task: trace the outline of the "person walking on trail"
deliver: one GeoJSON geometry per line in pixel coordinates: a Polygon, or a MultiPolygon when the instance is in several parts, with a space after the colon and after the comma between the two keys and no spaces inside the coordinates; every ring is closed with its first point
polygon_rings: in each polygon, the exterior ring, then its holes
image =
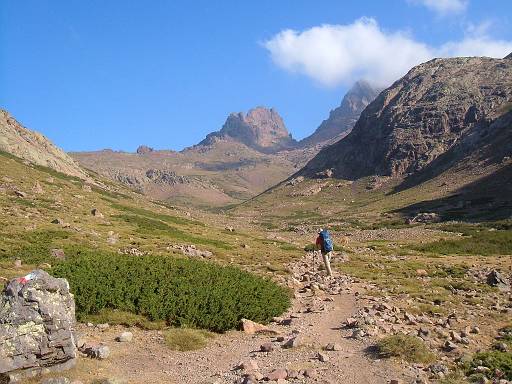
{"type": "Polygon", "coordinates": [[[320,229],[318,232],[318,236],[316,240],[316,246],[321,252],[323,260],[328,276],[332,276],[332,272],[330,264],[331,257],[333,249],[333,243],[329,233],[326,229],[320,229]]]}

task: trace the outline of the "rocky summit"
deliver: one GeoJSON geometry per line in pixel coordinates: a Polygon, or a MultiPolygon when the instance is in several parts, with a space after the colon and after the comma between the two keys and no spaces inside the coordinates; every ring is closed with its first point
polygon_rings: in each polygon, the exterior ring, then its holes
{"type": "Polygon", "coordinates": [[[225,123],[220,131],[209,134],[199,145],[210,145],[217,140],[230,139],[237,141],[261,152],[268,153],[274,152],[283,149],[292,147],[297,143],[292,138],[287,129],[281,117],[275,109],[262,107],[259,107],[249,110],[247,114],[241,112],[230,114],[225,123]]]}
{"type": "Polygon", "coordinates": [[[75,162],[72,158],[41,134],[35,131],[31,131],[24,127],[5,110],[0,109],[0,151],[6,152],[30,162],[34,164],[48,167],[65,174],[85,179],[87,178],[87,174],[75,162]]]}
{"type": "Polygon", "coordinates": [[[300,146],[305,147],[310,146],[329,141],[340,139],[345,135],[349,133],[357,121],[361,113],[366,107],[370,103],[377,97],[381,90],[373,86],[364,80],[358,80],[346,94],[343,99],[340,106],[330,112],[328,119],[324,120],[314,133],[299,142],[300,146]]]}
{"type": "Polygon", "coordinates": [[[478,143],[488,136],[495,136],[508,127],[502,124],[493,124],[512,108],[512,60],[474,57],[465,58],[435,59],[413,68],[401,79],[381,93],[363,112],[351,133],[344,139],[332,146],[324,149],[303,169],[302,174],[311,176],[330,169],[335,177],[353,179],[371,175],[398,176],[412,174],[424,169],[436,159],[456,147],[463,152],[479,147],[478,143]]]}

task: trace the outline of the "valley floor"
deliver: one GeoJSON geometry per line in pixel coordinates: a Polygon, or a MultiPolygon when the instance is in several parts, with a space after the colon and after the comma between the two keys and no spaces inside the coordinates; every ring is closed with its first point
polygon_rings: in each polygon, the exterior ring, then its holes
{"type": "Polygon", "coordinates": [[[288,378],[288,383],[364,383],[373,384],[388,383],[393,379],[411,381],[415,373],[396,362],[380,359],[371,351],[371,341],[352,337],[353,330],[343,327],[344,320],[355,315],[359,307],[359,292],[364,291],[364,285],[355,283],[348,277],[337,273],[331,278],[326,277],[312,265],[312,255],[308,254],[305,258],[291,266],[296,280],[294,289],[295,297],[291,310],[282,317],[282,323],[273,322],[270,326],[272,332],[253,335],[246,334],[242,331],[232,331],[215,336],[208,346],[197,351],[181,352],[172,351],[166,346],[162,331],[149,331],[132,328],[128,329],[134,334],[133,342],[121,343],[115,341],[116,337],[127,329],[118,325],[104,330],[82,324],[78,326],[88,343],[105,343],[111,349],[111,355],[104,361],[92,360],[86,357],[80,358],[77,367],[65,376],[87,382],[108,377],[134,384],[151,383],[230,384],[243,382],[244,376],[251,373],[260,374],[265,377],[274,370],[283,369],[297,373],[298,379],[288,378]],[[300,345],[292,348],[283,348],[286,341],[294,337],[300,338],[300,345]],[[239,369],[240,365],[251,361],[257,365],[257,369],[239,369]],[[260,345],[271,343],[273,350],[269,352],[260,352],[260,345]],[[324,351],[327,344],[336,344],[336,351],[324,351]],[[319,352],[325,354],[328,360],[323,362],[319,360],[319,352]],[[312,377],[304,377],[303,371],[312,377]]]}

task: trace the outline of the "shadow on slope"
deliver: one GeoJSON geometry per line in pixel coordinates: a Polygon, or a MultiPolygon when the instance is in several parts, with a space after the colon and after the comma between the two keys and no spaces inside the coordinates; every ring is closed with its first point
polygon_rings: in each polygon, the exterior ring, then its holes
{"type": "Polygon", "coordinates": [[[420,212],[434,212],[440,215],[443,220],[479,221],[492,220],[499,220],[512,218],[512,163],[459,189],[453,194],[443,198],[419,202],[395,211],[406,215],[410,215],[420,212]]]}
{"type": "Polygon", "coordinates": [[[404,181],[393,190],[393,194],[416,186],[426,181],[434,178],[451,169],[461,173],[469,173],[473,171],[477,173],[482,169],[488,166],[495,166],[503,163],[504,158],[512,156],[512,110],[510,110],[489,125],[483,124],[478,125],[466,136],[446,152],[442,154],[434,160],[424,169],[407,177],[404,181]]]}

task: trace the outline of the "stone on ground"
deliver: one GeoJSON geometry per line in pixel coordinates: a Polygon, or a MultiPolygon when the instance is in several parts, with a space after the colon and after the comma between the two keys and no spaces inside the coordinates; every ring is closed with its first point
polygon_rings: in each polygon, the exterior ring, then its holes
{"type": "Polygon", "coordinates": [[[272,380],[276,381],[280,379],[286,379],[287,377],[287,372],[285,369],[279,368],[280,369],[275,369],[275,370],[271,372],[266,376],[267,380],[272,381],[272,380]]]}
{"type": "Polygon", "coordinates": [[[258,333],[277,333],[266,326],[247,319],[242,319],[241,321],[243,330],[246,334],[250,334],[250,335],[258,333]]]}
{"type": "Polygon", "coordinates": [[[131,342],[133,338],[133,334],[130,332],[124,332],[115,339],[119,342],[131,342]]]}

